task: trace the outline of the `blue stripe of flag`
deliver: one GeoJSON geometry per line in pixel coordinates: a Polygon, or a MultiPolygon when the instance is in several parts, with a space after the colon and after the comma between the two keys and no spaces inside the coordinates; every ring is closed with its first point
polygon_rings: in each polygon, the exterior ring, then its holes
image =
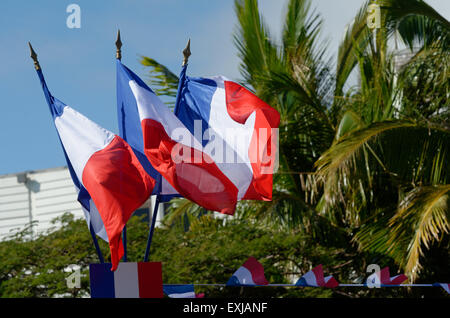
{"type": "Polygon", "coordinates": [[[90,264],[90,280],[91,298],[115,298],[114,274],[111,270],[111,263],[106,263],[102,264],[90,264]]]}

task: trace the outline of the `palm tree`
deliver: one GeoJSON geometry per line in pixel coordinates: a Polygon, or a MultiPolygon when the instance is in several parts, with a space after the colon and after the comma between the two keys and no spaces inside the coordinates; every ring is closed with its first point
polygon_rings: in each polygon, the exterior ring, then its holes
{"type": "Polygon", "coordinates": [[[250,214],[267,219],[272,223],[291,228],[300,228],[308,233],[326,240],[332,230],[339,232],[326,218],[315,212],[314,192],[306,190],[315,187],[314,163],[328,147],[334,136],[335,109],[328,107],[333,95],[333,77],[331,73],[330,62],[325,60],[325,46],[317,44],[323,22],[318,14],[310,14],[311,6],[310,1],[289,1],[280,47],[274,43],[259,13],[257,1],[235,1],[235,11],[240,25],[234,37],[241,61],[241,72],[243,76],[243,84],[254,90],[257,95],[278,110],[281,115],[279,151],[280,163],[279,171],[274,178],[273,202],[260,204],[254,203],[246,205],[241,215],[246,217],[250,214]]]}
{"type": "Polygon", "coordinates": [[[316,163],[318,177],[322,179],[324,187],[324,204],[320,206],[320,211],[341,219],[357,232],[353,239],[362,249],[391,256],[413,280],[418,277],[421,257],[424,253],[424,247],[429,248],[433,242],[439,242],[450,228],[448,221],[449,208],[450,172],[448,166],[450,143],[448,96],[448,51],[450,24],[423,1],[384,0],[380,2],[383,27],[374,37],[365,24],[365,14],[368,3],[364,5],[349,28],[339,49],[336,78],[335,105],[344,100],[346,111],[343,115],[334,142],[316,163]],[[413,57],[397,71],[395,60],[395,51],[390,50],[389,40],[397,35],[409,48],[413,57]],[[359,86],[352,95],[343,97],[343,87],[354,67],[358,69],[360,78],[359,86]]]}
{"type": "MultiPolygon", "coordinates": [[[[335,226],[347,229],[362,249],[391,256],[415,280],[424,248],[448,232],[448,152],[450,148],[448,122],[448,63],[449,23],[423,1],[380,1],[383,27],[374,35],[366,25],[368,2],[364,4],[347,30],[339,49],[335,75],[330,75],[330,61],[324,61],[324,50],[316,45],[321,23],[319,16],[310,12],[310,1],[289,1],[281,49],[274,46],[258,14],[256,1],[235,1],[240,28],[235,39],[241,55],[244,80],[264,99],[279,109],[285,126],[279,127],[287,140],[280,139],[280,153],[283,158],[283,166],[292,181],[287,188],[292,197],[303,196],[305,188],[318,198],[315,210],[335,226]],[[396,72],[395,53],[389,47],[389,39],[399,36],[415,55],[400,71],[396,72]],[[302,172],[313,172],[306,187],[295,187],[294,175],[302,176],[302,172]],[[359,85],[344,92],[344,87],[355,68],[359,74],[359,85]],[[324,188],[316,189],[319,181],[324,188]],[[315,161],[316,171],[310,164],[315,161]]],[[[291,206],[291,212],[310,218],[310,214],[291,206]]]]}
{"type": "MultiPolygon", "coordinates": [[[[235,0],[235,10],[238,20],[238,26],[234,38],[241,61],[242,83],[280,112],[280,168],[274,179],[274,199],[271,203],[242,202],[238,215],[245,217],[251,216],[285,228],[302,231],[317,238],[322,244],[339,244],[344,247],[352,240],[362,252],[368,252],[392,258],[414,281],[418,276],[425,249],[442,240],[449,230],[450,173],[448,163],[450,146],[448,54],[450,23],[422,0],[380,0],[382,28],[374,34],[366,25],[369,0],[363,5],[345,32],[335,66],[327,56],[326,45],[319,41],[323,20],[311,8],[311,0],[289,0],[280,44],[274,41],[259,12],[257,0],[235,0]],[[396,54],[398,40],[405,45],[412,57],[400,67],[396,54]],[[356,72],[359,78],[357,85],[348,87],[350,75],[356,72]]],[[[163,93],[175,95],[177,76],[151,58],[143,58],[142,63],[151,67],[152,84],[159,85],[163,93]]],[[[199,209],[179,200],[174,206],[175,215],[183,214],[189,209],[199,214],[199,209]]]]}

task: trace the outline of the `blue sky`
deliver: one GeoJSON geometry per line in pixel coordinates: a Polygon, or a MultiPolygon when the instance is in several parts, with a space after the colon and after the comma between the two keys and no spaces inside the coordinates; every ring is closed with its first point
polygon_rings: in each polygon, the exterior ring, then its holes
{"type": "MultiPolygon", "coordinates": [[[[0,14],[0,135],[2,143],[0,154],[0,174],[12,173],[63,166],[65,162],[48,109],[29,55],[27,41],[31,42],[38,55],[48,85],[53,95],[79,111],[105,128],[117,133],[115,77],[115,40],[117,29],[121,29],[123,45],[123,62],[141,76],[145,76],[145,69],[139,63],[139,56],[147,55],[166,65],[178,74],[182,58],[181,52],[188,38],[192,40],[189,74],[195,76],[223,75],[232,79],[239,79],[239,60],[231,37],[236,25],[232,0],[121,0],[99,1],[78,0],[64,1],[45,0],[37,1],[15,0],[2,0],[0,14]],[[73,2],[81,7],[81,29],[69,29],[66,25],[66,7],[73,2]]],[[[364,0],[313,0],[313,5],[325,20],[323,37],[329,41],[330,53],[335,54],[345,26],[355,14],[364,0]]],[[[286,0],[259,0],[261,11],[274,36],[278,36],[281,30],[286,0]]],[[[427,2],[437,9],[445,18],[450,19],[450,0],[431,0],[427,2]]]]}

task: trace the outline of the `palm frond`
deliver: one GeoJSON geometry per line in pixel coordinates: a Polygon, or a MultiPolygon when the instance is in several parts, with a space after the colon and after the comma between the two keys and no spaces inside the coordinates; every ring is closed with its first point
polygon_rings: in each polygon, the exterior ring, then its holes
{"type": "MultiPolygon", "coordinates": [[[[177,93],[178,85],[179,78],[164,65],[149,57],[143,56],[142,55],[140,63],[145,66],[150,68],[148,76],[148,82],[150,86],[155,92],[156,94],[170,97],[175,98],[177,93]]],[[[168,103],[173,106],[174,104],[174,100],[168,103]]]]}
{"type": "Polygon", "coordinates": [[[378,139],[378,147],[374,145],[375,149],[387,169],[395,179],[398,186],[407,187],[444,184],[448,183],[450,179],[450,170],[448,164],[450,153],[450,132],[440,127],[435,127],[424,124],[418,124],[412,127],[395,129],[384,132],[378,139]]]}
{"type": "MultiPolygon", "coordinates": [[[[313,62],[318,62],[314,55],[324,50],[317,50],[317,39],[321,31],[323,20],[320,15],[311,10],[311,0],[291,0],[288,4],[286,16],[286,20],[283,31],[283,47],[286,61],[295,59],[294,56],[302,55],[302,64],[306,64],[310,67],[314,66],[313,62]]],[[[324,54],[318,54],[319,57],[324,54]]]]}
{"type": "Polygon", "coordinates": [[[397,121],[380,122],[372,124],[367,127],[352,131],[336,141],[319,159],[316,163],[317,171],[317,177],[324,185],[324,199],[326,203],[322,209],[332,214],[337,212],[340,216],[329,215],[333,218],[341,218],[341,222],[346,222],[351,226],[359,226],[378,209],[387,210],[389,202],[399,202],[399,188],[409,191],[415,186],[421,185],[446,184],[450,178],[450,171],[446,164],[450,150],[450,132],[411,121],[397,121]]]}
{"type": "MultiPolygon", "coordinates": [[[[331,73],[331,59],[326,60],[325,56],[327,51],[327,41],[319,40],[319,36],[321,32],[323,21],[321,16],[311,9],[311,1],[307,0],[291,0],[288,4],[286,16],[286,21],[283,31],[283,53],[282,58],[284,63],[282,68],[272,68],[271,72],[267,78],[262,80],[273,79],[273,82],[277,83],[277,74],[286,73],[294,81],[298,83],[298,88],[299,92],[307,93],[308,97],[314,99],[317,106],[321,105],[322,111],[326,109],[332,104],[334,87],[334,77],[331,73]]],[[[293,87],[288,88],[294,92],[297,90],[293,87]]],[[[280,83],[280,88],[284,85],[280,83]]],[[[279,92],[283,92],[282,88],[279,92]]]]}
{"type": "Polygon", "coordinates": [[[394,215],[392,218],[392,211],[384,210],[375,215],[362,226],[354,237],[354,241],[359,244],[360,250],[387,255],[403,268],[405,273],[414,281],[418,277],[421,267],[421,258],[426,257],[424,248],[429,249],[433,243],[441,240],[443,235],[449,234],[450,226],[448,221],[450,197],[450,185],[417,187],[406,194],[394,211],[394,215]]]}
{"type": "MultiPolygon", "coordinates": [[[[384,43],[395,34],[399,34],[402,40],[411,48],[417,43],[430,44],[439,41],[444,43],[444,47],[448,47],[450,23],[428,4],[421,0],[381,0],[382,17],[384,24],[382,31],[384,38],[382,41],[384,43]]],[[[371,34],[366,24],[368,0],[360,9],[353,21],[347,28],[343,39],[338,50],[338,55],[336,75],[336,83],[335,96],[343,96],[343,88],[351,72],[357,64],[357,62],[354,52],[355,48],[365,49],[371,45],[371,34]]]]}
{"type": "MultiPolygon", "coordinates": [[[[414,19],[418,19],[414,23],[418,28],[415,30],[420,32],[413,33],[409,32],[403,33],[405,42],[408,43],[415,37],[425,38],[427,36],[419,31],[424,31],[424,29],[420,30],[420,21],[423,21],[421,17],[425,17],[441,25],[446,29],[450,29],[450,22],[441,15],[432,7],[423,0],[383,0],[381,3],[381,7],[386,13],[386,27],[391,30],[398,28],[398,25],[405,19],[413,18],[414,19]]],[[[408,23],[413,22],[410,19],[408,23]]]]}
{"type": "MultiPolygon", "coordinates": [[[[396,206],[392,206],[387,210],[379,210],[356,230],[356,233],[352,240],[354,242],[358,244],[358,248],[360,251],[364,251],[379,255],[395,256],[394,259],[401,262],[406,255],[406,247],[409,241],[403,237],[399,237],[396,244],[390,244],[391,231],[392,229],[387,225],[392,216],[392,211],[396,209],[396,206]]],[[[386,264],[378,264],[383,266],[386,264]]]]}
{"type": "Polygon", "coordinates": [[[183,218],[191,216],[198,217],[206,213],[205,209],[202,207],[187,199],[183,198],[175,198],[170,201],[170,205],[168,210],[168,214],[164,217],[164,224],[170,226],[178,222],[184,222],[183,218]]]}
{"type": "Polygon", "coordinates": [[[395,245],[400,240],[404,241],[406,238],[410,238],[406,249],[407,255],[394,255],[413,280],[417,277],[421,268],[420,261],[420,257],[424,256],[423,247],[429,249],[432,243],[440,240],[443,234],[448,234],[450,229],[450,225],[448,221],[448,216],[450,213],[450,184],[445,185],[441,185],[421,187],[416,187],[403,199],[395,216],[388,222],[392,232],[388,245],[389,246],[395,245]]]}
{"type": "Polygon", "coordinates": [[[234,42],[238,50],[241,61],[240,69],[245,81],[252,86],[258,91],[257,81],[255,77],[259,75],[264,74],[273,66],[281,63],[278,54],[276,46],[271,42],[269,33],[264,23],[263,18],[259,15],[258,5],[256,0],[235,0],[235,11],[238,21],[238,27],[234,34],[234,42]]]}
{"type": "Polygon", "coordinates": [[[448,103],[450,88],[449,70],[450,66],[450,51],[432,47],[423,48],[416,53],[411,60],[402,67],[398,77],[398,85],[402,92],[402,115],[410,117],[419,118],[439,124],[443,124],[450,129],[450,110],[448,103]]]}
{"type": "Polygon", "coordinates": [[[341,139],[326,151],[322,155],[316,163],[317,173],[325,177],[327,176],[336,174],[338,170],[342,169],[347,170],[346,165],[351,165],[356,153],[361,150],[361,147],[373,138],[388,130],[407,127],[411,127],[415,125],[413,122],[405,121],[386,121],[384,122],[379,122],[369,125],[368,127],[353,131],[353,132],[341,139]]]}
{"type": "Polygon", "coordinates": [[[339,124],[335,137],[336,141],[342,138],[353,130],[361,128],[363,123],[360,117],[353,111],[349,110],[349,111],[345,112],[339,124]]]}
{"type": "Polygon", "coordinates": [[[390,30],[391,33],[397,31],[402,41],[412,50],[416,49],[416,47],[439,47],[438,43],[443,45],[441,47],[447,51],[450,44],[450,27],[447,28],[439,21],[434,20],[427,16],[419,15],[409,15],[397,22],[396,29],[390,30]]]}
{"type": "Polygon", "coordinates": [[[269,202],[241,202],[238,211],[237,216],[242,219],[251,219],[255,220],[264,227],[264,225],[273,229],[286,230],[292,230],[307,234],[327,245],[332,245],[340,243],[346,240],[347,233],[341,228],[336,227],[325,217],[315,211],[313,205],[306,204],[306,200],[295,193],[290,193],[284,190],[280,191],[274,189],[274,199],[269,202]]]}
{"type": "Polygon", "coordinates": [[[336,76],[335,96],[343,96],[343,90],[344,86],[347,81],[350,74],[358,62],[353,52],[356,43],[356,47],[364,48],[370,43],[370,33],[367,24],[367,10],[369,1],[366,1],[361,7],[352,22],[347,27],[343,38],[338,50],[336,76]]]}

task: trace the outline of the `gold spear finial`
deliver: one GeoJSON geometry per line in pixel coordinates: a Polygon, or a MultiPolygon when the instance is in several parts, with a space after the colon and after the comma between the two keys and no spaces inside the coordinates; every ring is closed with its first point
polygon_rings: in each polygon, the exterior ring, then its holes
{"type": "Polygon", "coordinates": [[[30,42],[28,42],[28,43],[30,50],[30,57],[33,59],[35,68],[36,70],[40,70],[41,68],[38,61],[36,52],[32,49],[34,48],[32,47],[30,42]]]}
{"type": "Polygon", "coordinates": [[[116,58],[120,60],[121,60],[122,55],[121,54],[121,50],[122,44],[120,36],[120,28],[117,33],[117,39],[115,43],[116,45],[116,58]]]}
{"type": "Polygon", "coordinates": [[[189,56],[191,55],[190,46],[190,39],[189,39],[185,49],[184,48],[183,53],[184,57],[182,66],[186,65],[188,62],[189,56]]]}

